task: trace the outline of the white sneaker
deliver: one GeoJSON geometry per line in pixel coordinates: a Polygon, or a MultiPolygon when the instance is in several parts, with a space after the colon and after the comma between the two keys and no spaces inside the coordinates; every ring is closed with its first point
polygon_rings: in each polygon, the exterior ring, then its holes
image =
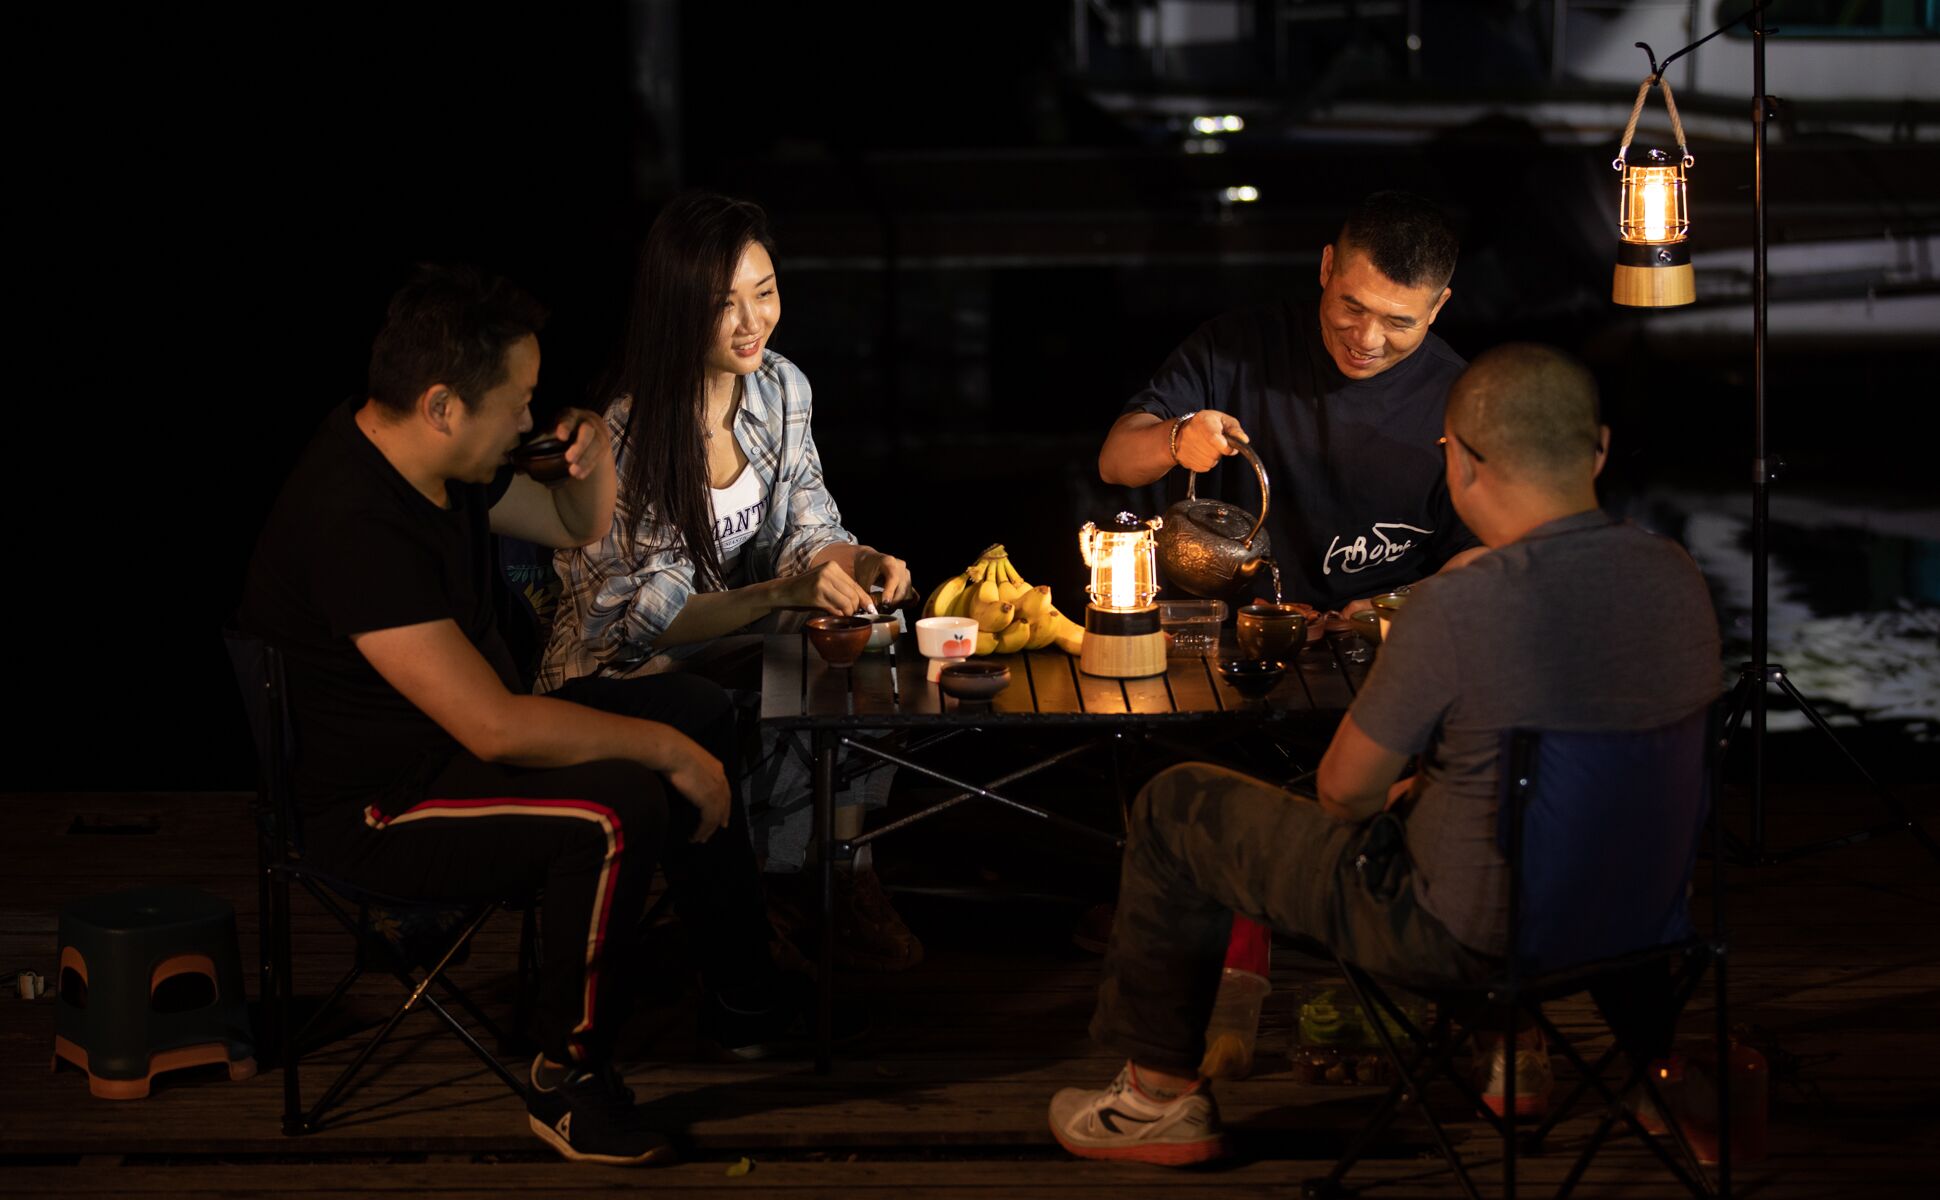
{"type": "Polygon", "coordinates": [[[1057,1140],[1069,1153],[1086,1158],[1142,1162],[1167,1166],[1184,1166],[1222,1158],[1229,1150],[1220,1127],[1216,1104],[1204,1080],[1170,1101],[1158,1101],[1140,1089],[1135,1066],[1128,1062],[1110,1086],[1101,1090],[1069,1088],[1057,1092],[1050,1105],[1050,1127],[1057,1140]]]}

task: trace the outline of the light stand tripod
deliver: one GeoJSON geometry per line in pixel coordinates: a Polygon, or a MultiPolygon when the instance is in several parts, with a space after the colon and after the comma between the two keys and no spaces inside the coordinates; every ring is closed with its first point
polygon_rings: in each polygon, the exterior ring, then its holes
{"type": "Polygon", "coordinates": [[[1783,666],[1768,661],[1768,555],[1769,485],[1774,473],[1766,451],[1767,228],[1764,171],[1767,123],[1774,114],[1774,99],[1765,92],[1766,9],[1771,0],[1759,0],[1748,12],[1658,62],[1647,44],[1637,43],[1651,58],[1653,81],[1674,61],[1734,26],[1749,21],[1753,44],[1753,256],[1754,432],[1753,440],[1751,661],[1744,663],[1728,701],[1723,736],[1728,747],[1749,716],[1749,793],[1751,805],[1749,839],[1727,835],[1729,857],[1742,865],[1769,865],[1856,844],[1891,833],[1908,831],[1935,860],[1940,860],[1940,845],[1916,822],[1904,803],[1874,777],[1792,682],[1783,666]],[[1878,796],[1891,818],[1840,837],[1774,850],[1766,842],[1764,775],[1768,698],[1773,686],[1789,697],[1816,730],[1825,735],[1878,796]]]}

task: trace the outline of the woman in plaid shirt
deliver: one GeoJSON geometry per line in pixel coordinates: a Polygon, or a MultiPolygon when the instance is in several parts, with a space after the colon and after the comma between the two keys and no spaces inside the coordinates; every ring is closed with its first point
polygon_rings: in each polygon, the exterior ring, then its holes
{"type": "MultiPolygon", "coordinates": [[[[825,486],[811,428],[811,388],[798,367],[766,347],[781,312],[766,216],[756,204],[694,192],[671,201],[655,222],[645,244],[620,379],[626,390],[605,413],[621,484],[612,527],[600,542],[555,556],[563,588],[536,686],[546,692],[583,676],[619,677],[672,665],[703,670],[729,686],[758,690],[759,653],[727,639],[781,610],[811,607],[840,615],[904,600],[912,591],[904,561],[856,542],[825,486]]],[[[843,907],[849,928],[837,930],[854,966],[912,966],[921,952],[865,866],[847,878],[855,903],[843,907]]],[[[806,807],[784,818],[768,837],[769,868],[798,869],[807,845],[806,807]]],[[[793,757],[774,798],[797,792],[793,757]]],[[[875,774],[875,791],[887,791],[886,773],[875,774]]]]}

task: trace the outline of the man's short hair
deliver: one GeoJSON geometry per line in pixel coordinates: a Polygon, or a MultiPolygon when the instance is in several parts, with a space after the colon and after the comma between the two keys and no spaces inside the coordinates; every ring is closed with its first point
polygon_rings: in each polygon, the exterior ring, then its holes
{"type": "Polygon", "coordinates": [[[1405,191],[1389,190],[1369,194],[1346,219],[1337,237],[1337,254],[1351,246],[1366,253],[1377,270],[1392,281],[1407,287],[1429,287],[1438,292],[1447,285],[1455,267],[1460,242],[1452,225],[1441,209],[1426,199],[1405,191]]]}
{"type": "Polygon", "coordinates": [[[1512,477],[1564,484],[1592,470],[1600,438],[1599,394],[1593,375],[1578,359],[1556,348],[1532,343],[1509,343],[1486,351],[1473,360],[1450,390],[1447,409],[1448,428],[1512,477]]]}
{"type": "Polygon", "coordinates": [[[505,352],[511,344],[540,331],[548,315],[543,306],[511,282],[473,267],[420,264],[391,299],[384,324],[373,343],[368,374],[368,395],[393,412],[408,413],[424,390],[443,383],[469,405],[506,378],[505,352]]]}

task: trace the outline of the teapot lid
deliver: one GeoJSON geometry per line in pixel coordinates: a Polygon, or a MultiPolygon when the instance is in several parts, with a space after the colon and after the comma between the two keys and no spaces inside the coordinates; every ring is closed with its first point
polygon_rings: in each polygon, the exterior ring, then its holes
{"type": "Polygon", "coordinates": [[[1182,502],[1175,507],[1175,521],[1181,517],[1193,524],[1222,538],[1238,541],[1244,540],[1253,530],[1257,520],[1254,514],[1226,502],[1209,499],[1198,499],[1182,502]]]}

